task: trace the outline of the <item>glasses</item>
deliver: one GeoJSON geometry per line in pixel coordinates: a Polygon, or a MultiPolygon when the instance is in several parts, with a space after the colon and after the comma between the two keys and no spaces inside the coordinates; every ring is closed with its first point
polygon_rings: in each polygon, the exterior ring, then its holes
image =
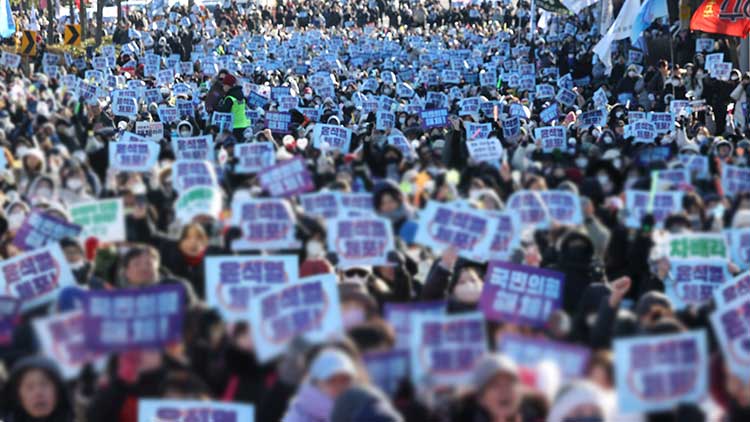
{"type": "Polygon", "coordinates": [[[345,270],[344,275],[347,277],[360,277],[364,278],[368,275],[367,271],[360,269],[351,269],[346,271],[345,270]]]}

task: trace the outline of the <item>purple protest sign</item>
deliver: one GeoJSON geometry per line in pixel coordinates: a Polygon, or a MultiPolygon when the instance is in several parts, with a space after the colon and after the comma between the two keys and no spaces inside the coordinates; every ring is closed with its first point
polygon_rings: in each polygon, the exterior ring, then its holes
{"type": "Polygon", "coordinates": [[[485,283],[480,300],[480,308],[488,319],[538,327],[545,326],[550,314],[560,307],[565,275],[559,272],[528,266],[497,261],[491,261],[485,277],[485,283]]]}
{"type": "Polygon", "coordinates": [[[592,351],[585,347],[563,342],[555,341],[542,337],[532,337],[516,334],[505,334],[497,341],[497,350],[515,361],[520,366],[533,369],[540,363],[544,361],[550,361],[555,363],[565,379],[583,377],[592,351]]]}
{"type": "Polygon", "coordinates": [[[75,285],[75,279],[64,256],[59,243],[53,243],[46,246],[3,260],[0,264],[0,293],[20,299],[22,303],[21,307],[22,311],[47,303],[55,299],[62,288],[68,286],[75,285]]]}
{"type": "Polygon", "coordinates": [[[12,339],[13,331],[18,322],[19,313],[21,305],[21,301],[11,296],[0,296],[0,345],[9,345],[12,339]]]}
{"type": "Polygon", "coordinates": [[[295,237],[296,216],[286,200],[269,198],[259,199],[242,199],[237,195],[233,198],[232,207],[232,224],[240,228],[243,236],[232,243],[232,249],[236,251],[241,250],[274,250],[292,248],[299,248],[299,243],[295,237]]]}
{"type": "Polygon", "coordinates": [[[442,128],[448,126],[448,110],[444,108],[437,109],[425,110],[420,113],[420,117],[422,121],[422,130],[428,130],[434,128],[442,128]]]}
{"type": "Polygon", "coordinates": [[[105,291],[101,290],[88,292],[83,299],[85,344],[90,350],[100,352],[116,352],[143,349],[160,349],[181,339],[185,292],[181,285],[160,285],[146,288],[113,290],[105,291]]]}
{"type": "Polygon", "coordinates": [[[291,122],[291,114],[288,112],[272,112],[270,111],[265,113],[265,126],[269,129],[274,133],[279,133],[283,134],[290,133],[289,126],[291,122]]]}
{"type": "Polygon", "coordinates": [[[260,185],[274,197],[288,197],[313,190],[314,186],[311,174],[307,168],[305,162],[301,157],[283,161],[271,167],[266,168],[259,174],[260,185]]]}
{"type": "Polygon", "coordinates": [[[17,231],[13,241],[13,245],[25,251],[36,249],[46,245],[52,242],[57,242],[66,237],[75,238],[79,235],[82,229],[80,225],[74,224],[56,216],[37,210],[33,210],[27,217],[21,226],[17,231]]]}

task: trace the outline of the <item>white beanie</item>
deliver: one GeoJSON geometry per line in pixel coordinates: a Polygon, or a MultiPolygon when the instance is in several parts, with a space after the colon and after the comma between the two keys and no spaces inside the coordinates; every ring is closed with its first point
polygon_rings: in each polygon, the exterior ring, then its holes
{"type": "Polygon", "coordinates": [[[750,210],[743,209],[738,211],[733,217],[732,226],[734,228],[750,228],[750,210]]]}
{"type": "Polygon", "coordinates": [[[605,393],[597,386],[591,382],[587,381],[576,381],[562,388],[552,406],[548,415],[547,422],[562,422],[566,420],[574,409],[582,405],[594,405],[600,409],[603,422],[607,422],[610,405],[605,393]]]}
{"type": "Polygon", "coordinates": [[[346,374],[355,377],[357,372],[354,364],[351,358],[347,354],[340,350],[332,348],[328,348],[323,350],[317,355],[312,364],[309,371],[310,378],[314,381],[324,381],[335,375],[346,374]]]}
{"type": "Polygon", "coordinates": [[[501,373],[506,373],[518,379],[518,369],[516,363],[506,356],[498,354],[490,354],[484,356],[478,360],[475,364],[471,380],[473,388],[477,391],[481,390],[497,375],[501,373]]]}

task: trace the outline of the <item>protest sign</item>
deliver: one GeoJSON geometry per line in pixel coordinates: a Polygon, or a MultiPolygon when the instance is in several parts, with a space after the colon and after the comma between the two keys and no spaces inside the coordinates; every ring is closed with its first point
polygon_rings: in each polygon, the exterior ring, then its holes
{"type": "Polygon", "coordinates": [[[579,225],[583,224],[583,214],[581,208],[581,204],[580,197],[572,192],[559,190],[552,190],[550,191],[541,191],[540,195],[546,206],[550,219],[561,224],[572,225],[579,225]]]}
{"type": "Polygon", "coordinates": [[[722,170],[721,181],[724,194],[733,197],[741,193],[745,193],[750,192],[750,168],[731,165],[724,163],[722,166],[722,170]]]}
{"type": "Polygon", "coordinates": [[[493,130],[491,123],[487,123],[481,124],[464,121],[464,125],[466,134],[466,139],[469,140],[487,138],[490,136],[493,130]]]}
{"type": "Polygon", "coordinates": [[[376,130],[382,131],[386,131],[390,130],[394,128],[396,118],[394,113],[389,111],[383,111],[381,110],[376,113],[376,130]]]}
{"type": "Polygon", "coordinates": [[[214,111],[212,115],[211,121],[211,125],[217,126],[220,132],[231,132],[233,129],[233,117],[232,113],[224,112],[220,112],[214,111]]]}
{"type": "Polygon", "coordinates": [[[459,255],[468,259],[476,259],[483,262],[488,254],[498,225],[498,221],[479,211],[461,207],[456,203],[439,203],[431,200],[420,214],[419,225],[415,239],[415,243],[431,248],[433,252],[438,254],[448,247],[452,247],[456,249],[459,255]]]}
{"type": "Polygon", "coordinates": [[[71,221],[83,228],[78,238],[85,240],[92,237],[97,239],[101,242],[117,242],[126,240],[124,207],[122,198],[112,198],[95,201],[91,201],[72,204],[70,208],[71,221]]]}
{"type": "Polygon", "coordinates": [[[214,161],[214,148],[212,135],[201,135],[203,136],[181,137],[172,137],[172,148],[177,160],[199,160],[214,161]]]}
{"type": "Polygon", "coordinates": [[[520,118],[517,116],[512,116],[508,118],[503,120],[502,119],[502,123],[503,135],[506,140],[513,141],[516,137],[520,135],[520,118]]]}
{"type": "Polygon", "coordinates": [[[85,344],[88,350],[96,352],[118,352],[130,350],[159,349],[172,343],[179,342],[182,337],[182,329],[185,295],[184,287],[179,284],[163,285],[126,289],[88,291],[83,299],[85,344]]]}
{"type": "Polygon", "coordinates": [[[565,136],[566,134],[565,126],[548,126],[548,127],[535,128],[534,133],[536,139],[541,145],[542,151],[546,153],[551,153],[555,150],[564,150],[567,144],[565,136]]]}
{"type": "Polygon", "coordinates": [[[682,403],[700,402],[707,395],[709,359],[705,331],[701,330],[675,334],[649,335],[614,340],[616,389],[619,410],[626,413],[637,412],[649,412],[672,409],[682,403]]]}
{"type": "Polygon", "coordinates": [[[155,142],[159,142],[164,136],[164,130],[162,122],[153,122],[139,121],[136,122],[135,133],[139,136],[143,137],[151,141],[155,142]]]}
{"type": "Polygon", "coordinates": [[[709,160],[707,156],[692,154],[682,154],[678,157],[680,161],[690,173],[693,179],[706,180],[710,178],[709,164],[709,160]]]}
{"type": "Polygon", "coordinates": [[[209,161],[191,160],[179,160],[173,164],[172,171],[172,183],[176,192],[181,193],[195,187],[205,187],[214,188],[218,186],[217,176],[213,166],[209,161]]]}
{"type": "Polygon", "coordinates": [[[440,128],[447,127],[449,123],[448,118],[448,110],[444,108],[434,109],[424,110],[420,112],[420,116],[422,123],[422,129],[426,131],[435,128],[440,128]]]}
{"type": "Polygon", "coordinates": [[[259,173],[263,169],[273,166],[276,162],[276,154],[274,144],[270,142],[257,142],[253,143],[246,143],[234,145],[234,155],[237,160],[235,164],[234,171],[239,174],[259,173]]]}
{"type": "Polygon", "coordinates": [[[192,400],[138,399],[138,422],[253,422],[255,418],[254,406],[247,404],[230,403],[201,400],[192,400]]]}
{"type": "Polygon", "coordinates": [[[282,112],[287,112],[291,110],[296,108],[299,104],[299,98],[295,96],[289,95],[280,95],[278,98],[278,110],[282,112]]]}
{"type": "Polygon", "coordinates": [[[501,159],[503,153],[503,149],[500,141],[496,138],[484,139],[479,139],[467,140],[466,143],[467,148],[472,159],[476,162],[496,162],[501,159]]]}
{"type": "Polygon", "coordinates": [[[538,229],[544,229],[548,228],[551,220],[551,216],[544,199],[538,191],[520,190],[513,193],[507,201],[506,209],[515,213],[518,217],[522,227],[534,227],[538,229]]]}
{"type": "Polygon", "coordinates": [[[750,295],[750,270],[737,276],[731,280],[714,289],[713,292],[713,297],[718,308],[737,299],[744,299],[750,295]]]}
{"type": "Polygon", "coordinates": [[[127,172],[149,172],[155,165],[159,155],[160,147],[159,143],[151,142],[108,142],[109,164],[110,168],[120,171],[127,172]]]}
{"type": "Polygon", "coordinates": [[[728,242],[731,249],[731,258],[733,263],[744,270],[750,269],[750,228],[736,228],[734,229],[729,229],[727,232],[729,242],[728,242]]]}
{"type": "Polygon", "coordinates": [[[651,210],[649,210],[649,204],[651,193],[647,191],[626,190],[626,195],[625,208],[628,212],[625,221],[626,228],[641,228],[643,218],[647,213],[652,213],[655,221],[656,228],[662,228],[667,217],[682,210],[682,204],[683,192],[677,191],[655,192],[653,195],[653,205],[651,210]]]}
{"type": "Polygon", "coordinates": [[[432,388],[441,386],[466,384],[469,380],[477,360],[487,352],[487,344],[484,319],[479,312],[471,312],[457,315],[442,315],[422,314],[414,315],[412,321],[413,333],[410,344],[410,369],[412,382],[417,386],[432,388]]]}
{"type": "Polygon", "coordinates": [[[545,124],[549,124],[557,119],[559,114],[558,105],[557,103],[552,103],[541,111],[539,115],[541,119],[545,124]]]}
{"type": "Polygon", "coordinates": [[[504,211],[487,211],[491,218],[495,218],[498,222],[498,226],[495,232],[490,251],[489,260],[508,260],[513,251],[520,246],[520,224],[516,212],[504,211]]]}
{"type": "Polygon", "coordinates": [[[592,126],[597,126],[601,127],[606,126],[608,116],[608,112],[604,108],[600,109],[589,111],[583,113],[577,118],[576,122],[579,127],[584,128],[588,128],[592,126]]]}
{"type": "Polygon", "coordinates": [[[469,98],[465,98],[459,101],[459,105],[460,107],[459,112],[459,116],[466,116],[480,113],[479,112],[480,106],[481,101],[479,97],[471,97],[469,98]]]}
{"type": "Polygon", "coordinates": [[[267,111],[265,114],[265,127],[271,130],[271,132],[276,133],[285,134],[290,133],[291,115],[289,112],[271,111],[267,111]]]}
{"type": "Polygon", "coordinates": [[[313,134],[313,146],[317,149],[336,149],[343,153],[348,153],[350,148],[351,139],[352,133],[351,129],[336,125],[322,124],[319,123],[314,125],[313,134]]]}
{"type": "Polygon", "coordinates": [[[13,245],[22,250],[27,251],[39,248],[51,243],[55,243],[65,238],[75,238],[81,233],[82,227],[66,220],[51,213],[35,209],[28,215],[22,224],[17,230],[13,240],[13,245]]]}
{"type": "Polygon", "coordinates": [[[675,169],[661,170],[652,172],[651,176],[656,179],[657,188],[661,190],[665,190],[673,188],[678,188],[687,187],[691,184],[689,169],[675,169]]]}
{"type": "Polygon", "coordinates": [[[670,259],[677,258],[714,258],[729,259],[729,251],[727,247],[726,240],[722,234],[716,233],[682,233],[680,234],[670,234],[667,238],[667,254],[670,259]]]}
{"type": "Polygon", "coordinates": [[[544,100],[554,98],[556,94],[553,86],[548,84],[536,84],[535,96],[537,99],[544,100]]]}
{"type": "Polygon", "coordinates": [[[337,255],[338,259],[337,265],[340,269],[359,265],[387,265],[389,252],[394,250],[393,232],[390,220],[377,217],[340,218],[329,220],[327,234],[328,251],[337,255]]]}
{"type": "Polygon", "coordinates": [[[270,256],[211,256],[205,258],[205,282],[206,304],[219,310],[224,320],[230,322],[247,321],[249,317],[249,306],[251,299],[275,286],[298,281],[298,257],[291,255],[274,255],[270,256]]]}
{"type": "Polygon", "coordinates": [[[258,175],[261,187],[275,197],[288,197],[313,190],[314,186],[311,174],[307,168],[305,161],[301,156],[280,162],[270,167],[264,168],[260,174],[258,175]]]}
{"type": "Polygon", "coordinates": [[[138,107],[136,99],[134,98],[123,95],[121,95],[121,91],[115,91],[113,94],[112,103],[111,107],[113,115],[126,118],[135,119],[136,115],[137,115],[138,107]]]}
{"type": "Polygon", "coordinates": [[[5,346],[11,344],[14,331],[20,320],[20,315],[21,301],[15,297],[4,295],[0,295],[0,346],[5,346]]]}
{"type": "Polygon", "coordinates": [[[338,216],[339,199],[337,192],[315,192],[300,195],[300,203],[306,214],[316,217],[324,219],[334,218],[338,216]]]}
{"type": "Polygon", "coordinates": [[[714,40],[709,38],[697,38],[695,48],[696,53],[699,52],[712,52],[714,49],[714,40]]]}
{"type": "Polygon", "coordinates": [[[159,104],[157,111],[160,121],[164,123],[173,123],[178,121],[180,116],[179,115],[179,111],[176,107],[168,106],[164,104],[159,104]]]}
{"type": "Polygon", "coordinates": [[[674,118],[670,112],[648,112],[648,121],[653,124],[655,132],[658,134],[664,134],[669,132],[674,129],[674,118]]]}
{"type": "Polygon", "coordinates": [[[396,303],[391,302],[384,305],[384,317],[394,329],[396,340],[395,349],[400,350],[408,350],[414,330],[413,326],[414,316],[420,314],[442,315],[446,311],[446,301],[430,301],[428,302],[396,303]]]}
{"type": "Polygon", "coordinates": [[[36,336],[43,354],[57,363],[64,379],[68,380],[75,379],[86,364],[102,359],[106,356],[87,349],[85,342],[84,329],[84,313],[80,310],[71,311],[34,319],[32,322],[36,336]]]}
{"type": "Polygon", "coordinates": [[[288,203],[282,199],[247,199],[235,197],[232,203],[232,224],[240,228],[242,237],[233,241],[231,250],[268,250],[294,248],[298,247],[300,243],[296,240],[295,233],[296,219],[288,203]]]}
{"type": "Polygon", "coordinates": [[[9,258],[0,263],[0,290],[4,294],[21,300],[21,310],[25,311],[36,306],[44,304],[55,299],[62,288],[76,284],[74,277],[58,243],[52,243],[44,247],[9,258]]]}
{"type": "Polygon", "coordinates": [[[491,261],[486,273],[484,287],[480,298],[479,307],[488,320],[501,321],[537,327],[542,327],[546,324],[550,314],[560,308],[565,276],[561,273],[540,268],[497,261],[491,261]]]}
{"type": "Polygon", "coordinates": [[[363,359],[366,368],[371,382],[389,396],[396,394],[398,389],[403,381],[408,378],[409,368],[409,353],[405,350],[391,350],[389,351],[383,351],[371,352],[364,354],[363,359]]]}
{"type": "Polygon", "coordinates": [[[177,220],[186,223],[191,222],[196,216],[208,216],[217,219],[220,217],[223,205],[223,199],[221,191],[212,187],[196,186],[181,193],[174,205],[177,220]]]}
{"type": "Polygon", "coordinates": [[[283,352],[288,344],[295,336],[302,335],[308,341],[318,343],[340,334],[343,328],[336,275],[328,274],[326,275],[305,278],[296,283],[275,287],[266,292],[251,298],[250,311],[251,331],[257,357],[262,362],[266,362],[283,352]]]}
{"type": "Polygon", "coordinates": [[[416,156],[416,152],[414,151],[414,147],[411,143],[401,132],[397,130],[393,130],[391,135],[388,136],[387,140],[387,144],[392,145],[400,151],[403,155],[405,159],[409,160],[413,160],[416,156]]]}
{"type": "Polygon", "coordinates": [[[576,102],[577,98],[577,94],[570,89],[560,88],[557,93],[555,98],[558,103],[571,107],[576,102]]]}
{"type": "Polygon", "coordinates": [[[370,214],[374,213],[373,202],[373,194],[368,192],[363,193],[339,192],[338,197],[340,202],[340,206],[344,209],[357,211],[370,214]]]}
{"type": "Polygon", "coordinates": [[[670,270],[668,279],[664,280],[665,292],[672,302],[675,309],[679,310],[691,305],[703,305],[713,297],[713,292],[725,282],[731,278],[726,259],[714,258],[694,258],[690,259],[674,258],[669,260],[670,270]]]}
{"type": "Polygon", "coordinates": [[[651,122],[640,120],[625,126],[624,133],[624,138],[634,137],[633,143],[654,143],[657,134],[655,126],[651,122]]]}
{"type": "Polygon", "coordinates": [[[542,337],[532,337],[519,334],[510,333],[501,335],[497,342],[497,351],[512,359],[517,365],[534,371],[539,363],[546,362],[552,362],[556,365],[564,379],[569,380],[584,377],[588,362],[591,354],[591,350],[579,345],[552,340],[542,337]]]}

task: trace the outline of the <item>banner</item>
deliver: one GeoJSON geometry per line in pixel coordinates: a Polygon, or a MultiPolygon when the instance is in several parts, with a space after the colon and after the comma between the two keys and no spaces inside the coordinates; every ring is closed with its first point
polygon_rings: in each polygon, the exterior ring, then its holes
{"type": "Polygon", "coordinates": [[[62,288],[76,285],[75,279],[65,258],[61,248],[58,243],[53,243],[46,246],[3,260],[0,264],[0,293],[19,299],[21,303],[21,310],[25,311],[34,307],[45,304],[56,299],[62,288]]]}
{"type": "Polygon", "coordinates": [[[138,422],[249,422],[253,422],[255,418],[253,405],[199,400],[186,400],[148,399],[138,399],[138,422]]]}
{"type": "Polygon", "coordinates": [[[750,32],[750,17],[746,8],[741,12],[739,7],[742,0],[705,0],[698,8],[695,12],[690,22],[690,30],[727,35],[743,38],[750,32]]]}
{"type": "Polygon", "coordinates": [[[79,238],[84,241],[89,238],[95,238],[102,242],[117,242],[126,240],[125,222],[123,198],[112,198],[80,203],[71,204],[70,209],[71,220],[82,228],[79,238]]]}
{"type": "Polygon", "coordinates": [[[247,321],[249,317],[249,305],[252,298],[267,291],[272,287],[298,281],[298,257],[294,255],[273,255],[271,256],[211,256],[205,258],[205,282],[206,304],[219,310],[224,320],[230,322],[247,321]]]}
{"type": "Polygon", "coordinates": [[[65,238],[76,238],[81,232],[81,226],[69,222],[64,219],[50,213],[46,213],[40,210],[35,209],[28,215],[22,224],[17,230],[13,241],[13,245],[22,250],[27,251],[39,248],[51,243],[55,243],[65,238]]]}
{"type": "Polygon", "coordinates": [[[415,315],[412,322],[414,330],[410,345],[410,369],[412,382],[416,385],[429,388],[444,386],[456,386],[469,383],[476,361],[487,352],[487,344],[484,318],[480,313],[475,312],[453,315],[415,315]]]}
{"type": "Polygon", "coordinates": [[[235,197],[232,203],[232,224],[240,228],[243,237],[232,242],[232,251],[253,250],[297,249],[300,245],[295,236],[296,218],[289,204],[284,199],[241,199],[235,197]]]}
{"type": "Polygon", "coordinates": [[[671,410],[682,403],[696,403],[704,399],[707,393],[709,360],[705,330],[674,334],[641,336],[614,340],[616,389],[619,411],[626,413],[671,410]]]}
{"type": "Polygon", "coordinates": [[[436,201],[430,201],[420,214],[415,243],[431,248],[434,253],[439,254],[448,247],[454,247],[458,252],[459,256],[474,260],[485,261],[492,243],[497,227],[498,221],[490,217],[481,211],[459,207],[458,203],[440,203],[436,201]]]}
{"type": "Polygon", "coordinates": [[[343,330],[337,280],[334,274],[303,278],[298,283],[276,287],[251,299],[250,310],[251,331],[257,357],[262,362],[267,362],[285,351],[289,342],[297,336],[303,336],[306,340],[317,343],[338,336],[343,330]]]}
{"type": "Polygon", "coordinates": [[[261,187],[273,197],[290,197],[304,192],[308,192],[315,189],[311,174],[307,167],[304,159],[300,156],[280,162],[271,167],[264,168],[258,176],[261,187]]]}
{"type": "Polygon", "coordinates": [[[363,218],[358,217],[354,218],[341,218],[329,220],[327,234],[328,251],[338,256],[337,268],[345,268],[360,265],[366,265],[379,266],[388,264],[388,254],[395,249],[391,221],[384,218],[374,217],[363,218]]]}
{"type": "Polygon", "coordinates": [[[86,364],[99,360],[102,364],[106,356],[89,350],[86,346],[84,332],[84,316],[81,310],[71,311],[33,319],[32,323],[35,331],[37,340],[44,355],[57,363],[64,379],[69,380],[75,379],[86,364]]]}
{"type": "Polygon", "coordinates": [[[146,349],[161,349],[170,344],[181,341],[185,296],[184,286],[178,284],[126,289],[87,291],[83,299],[85,344],[90,351],[106,353],[146,349]]]}
{"type": "Polygon", "coordinates": [[[479,307],[488,320],[508,322],[516,324],[538,327],[545,327],[551,313],[560,308],[564,285],[565,275],[555,271],[534,267],[497,261],[490,261],[485,277],[485,282],[479,302],[479,307]]]}

